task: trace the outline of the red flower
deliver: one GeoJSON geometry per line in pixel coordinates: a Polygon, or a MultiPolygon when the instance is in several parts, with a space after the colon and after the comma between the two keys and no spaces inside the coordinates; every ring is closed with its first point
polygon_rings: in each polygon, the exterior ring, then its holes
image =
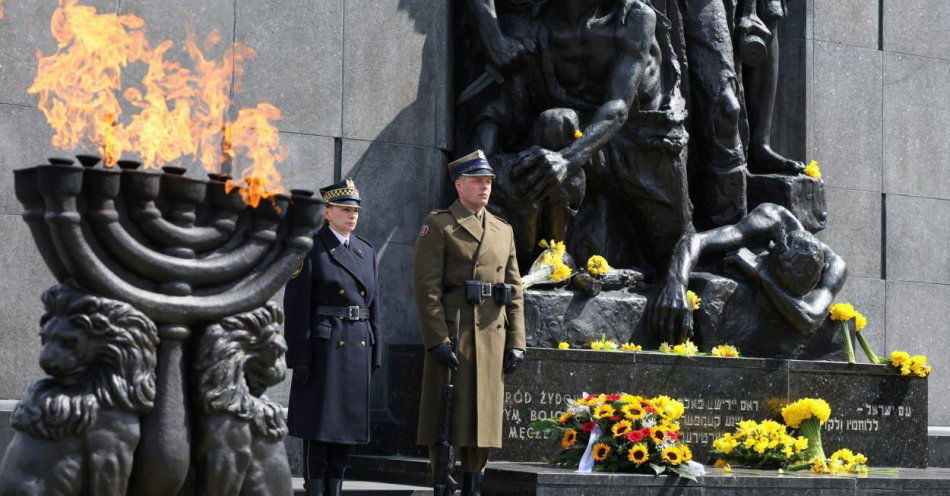
{"type": "Polygon", "coordinates": [[[674,441],[678,441],[680,439],[679,438],[678,434],[674,431],[669,431],[665,434],[674,441]]]}
{"type": "Polygon", "coordinates": [[[594,428],[596,425],[596,423],[592,421],[585,423],[582,426],[582,430],[585,432],[591,432],[594,428]]]}
{"type": "Polygon", "coordinates": [[[650,413],[654,413],[657,411],[656,410],[653,406],[646,403],[643,403],[643,406],[646,412],[650,413]]]}
{"type": "Polygon", "coordinates": [[[633,443],[638,443],[643,440],[644,436],[642,430],[631,430],[626,433],[626,436],[629,441],[633,443]]]}
{"type": "Polygon", "coordinates": [[[621,396],[620,394],[608,394],[610,395],[606,395],[606,402],[610,403],[615,402],[619,400],[621,396]]]}
{"type": "Polygon", "coordinates": [[[614,415],[616,416],[612,416],[609,420],[613,422],[617,422],[617,421],[621,420],[622,417],[618,415],[614,415]]]}

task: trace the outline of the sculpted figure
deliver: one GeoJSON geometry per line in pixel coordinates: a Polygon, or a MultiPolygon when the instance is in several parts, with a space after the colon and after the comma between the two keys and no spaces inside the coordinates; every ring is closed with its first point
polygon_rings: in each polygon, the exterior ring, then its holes
{"type": "Polygon", "coordinates": [[[796,174],[804,171],[804,164],[784,157],[771,149],[770,141],[779,67],[779,23],[787,15],[786,0],[741,0],[739,4],[736,43],[739,57],[742,62],[743,85],[749,124],[748,168],[753,173],[775,173],[796,174]]]}
{"type": "Polygon", "coordinates": [[[670,41],[668,20],[641,0],[565,0],[497,2],[486,0],[470,0],[468,5],[493,61],[511,57],[518,60],[501,84],[460,105],[461,153],[483,148],[497,173],[495,210],[514,226],[520,265],[529,267],[537,251],[537,241],[545,238],[566,239],[571,253],[582,259],[594,253],[607,256],[616,267],[644,266],[664,272],[671,249],[692,220],[686,188],[684,102],[679,93],[679,69],[670,41]]]}
{"type": "Polygon", "coordinates": [[[283,313],[275,303],[269,302],[263,307],[244,314],[230,317],[208,327],[200,338],[195,368],[198,375],[199,406],[201,414],[196,426],[196,453],[199,494],[227,496],[276,495],[286,496],[292,493],[291,476],[283,440],[288,432],[280,405],[269,400],[263,394],[266,388],[279,384],[287,374],[284,356],[287,348],[281,332],[283,313]]]}
{"type": "Polygon", "coordinates": [[[134,454],[140,438],[140,422],[143,414],[152,410],[155,396],[156,348],[159,342],[156,326],[143,314],[126,303],[95,296],[65,285],[56,285],[44,292],[42,299],[46,312],[41,322],[40,336],[42,343],[40,365],[50,377],[34,383],[13,412],[12,424],[16,432],[0,464],[0,495],[33,496],[125,496],[134,454]]]}
{"type": "Polygon", "coordinates": [[[693,330],[693,314],[685,295],[691,272],[705,259],[714,261],[710,268],[738,282],[720,317],[723,327],[719,338],[738,345],[747,355],[790,357],[811,338],[822,339],[811,335],[824,321],[831,303],[843,286],[847,275],[845,262],[826,245],[804,229],[799,221],[785,208],[772,204],[761,204],[736,224],[689,235],[677,247],[670,272],[648,315],[649,328],[658,330],[663,340],[677,344],[691,335],[693,330]],[[725,267],[714,263],[730,253],[725,259],[725,267]]]}

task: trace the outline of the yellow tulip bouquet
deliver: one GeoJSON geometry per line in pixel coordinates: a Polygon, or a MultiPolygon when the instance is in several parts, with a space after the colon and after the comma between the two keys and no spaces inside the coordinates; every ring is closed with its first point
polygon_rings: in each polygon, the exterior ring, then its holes
{"type": "Polygon", "coordinates": [[[573,270],[564,259],[570,260],[563,241],[543,240],[538,245],[545,249],[532,265],[528,273],[521,278],[523,289],[527,289],[533,285],[545,283],[556,283],[564,281],[573,275],[573,270]]]}
{"type": "Polygon", "coordinates": [[[927,355],[911,355],[905,351],[897,350],[891,352],[889,361],[881,358],[875,353],[865,336],[865,329],[868,323],[867,318],[859,312],[850,303],[836,303],[831,306],[829,311],[831,319],[838,323],[843,339],[844,348],[851,364],[855,361],[854,352],[850,337],[850,322],[854,320],[854,336],[867,357],[869,362],[873,364],[888,364],[896,369],[904,376],[912,375],[923,378],[927,376],[932,371],[932,367],[927,361],[927,355]]]}

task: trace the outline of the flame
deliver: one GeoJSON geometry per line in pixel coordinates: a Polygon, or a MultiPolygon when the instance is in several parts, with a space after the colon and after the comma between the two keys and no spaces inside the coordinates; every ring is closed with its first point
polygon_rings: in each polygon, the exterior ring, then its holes
{"type": "MultiPolygon", "coordinates": [[[[228,155],[234,157],[247,156],[251,161],[251,166],[242,169],[240,179],[246,185],[239,191],[246,204],[257,207],[261,198],[285,191],[280,184],[281,177],[276,168],[276,163],[286,158],[286,149],[280,145],[277,128],[270,123],[271,120],[279,120],[281,116],[280,110],[270,104],[260,103],[254,108],[241,109],[236,120],[225,129],[225,149],[228,155]]],[[[229,191],[235,185],[229,180],[229,191]]]]}
{"type": "MultiPolygon", "coordinates": [[[[91,145],[98,147],[107,165],[112,167],[123,154],[133,153],[139,156],[145,167],[158,167],[184,157],[192,157],[209,172],[219,172],[226,162],[247,163],[237,181],[230,182],[230,187],[242,186],[241,195],[249,205],[257,206],[261,200],[283,191],[276,164],[286,158],[286,151],[280,146],[277,128],[272,122],[280,119],[280,110],[267,103],[238,110],[236,119],[228,119],[233,87],[238,87],[247,60],[254,56],[253,48],[235,42],[219,60],[206,57],[189,26],[183,46],[192,67],[165,59],[176,45],[168,39],[152,47],[147,39],[145,22],[137,16],[98,13],[94,7],[78,5],[78,0],[60,0],[51,20],[51,31],[58,44],[57,53],[45,57],[39,53],[37,75],[28,92],[39,96],[38,106],[54,130],[53,147],[67,150],[91,145]],[[141,80],[123,87],[123,74],[131,64],[142,64],[146,70],[141,80]],[[131,113],[123,114],[123,99],[127,109],[134,109],[131,113]]],[[[221,34],[213,31],[204,41],[205,52],[221,43],[221,34]]]]}
{"type": "Polygon", "coordinates": [[[1,21],[4,17],[3,6],[4,0],[0,0],[0,19],[1,21]]]}

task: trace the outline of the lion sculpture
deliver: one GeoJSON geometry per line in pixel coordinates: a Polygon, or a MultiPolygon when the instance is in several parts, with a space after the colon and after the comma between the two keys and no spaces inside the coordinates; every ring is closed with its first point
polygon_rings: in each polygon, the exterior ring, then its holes
{"type": "Polygon", "coordinates": [[[283,441],[287,430],[282,408],[263,395],[266,388],[280,383],[286,375],[286,344],[281,332],[283,317],[281,309],[273,302],[268,302],[265,306],[250,312],[230,317],[206,328],[199,341],[195,366],[198,383],[196,403],[200,413],[196,423],[198,494],[225,496],[253,495],[264,496],[274,495],[287,496],[292,494],[291,474],[283,441]]]}
{"type": "Polygon", "coordinates": [[[156,349],[160,341],[155,324],[143,314],[126,303],[96,296],[66,285],[58,285],[47,289],[41,297],[45,308],[40,333],[42,344],[40,366],[50,377],[34,383],[13,411],[12,424],[16,432],[0,464],[0,496],[61,496],[74,495],[125,496],[134,454],[140,438],[140,421],[153,407],[156,390],[156,349]]]}

